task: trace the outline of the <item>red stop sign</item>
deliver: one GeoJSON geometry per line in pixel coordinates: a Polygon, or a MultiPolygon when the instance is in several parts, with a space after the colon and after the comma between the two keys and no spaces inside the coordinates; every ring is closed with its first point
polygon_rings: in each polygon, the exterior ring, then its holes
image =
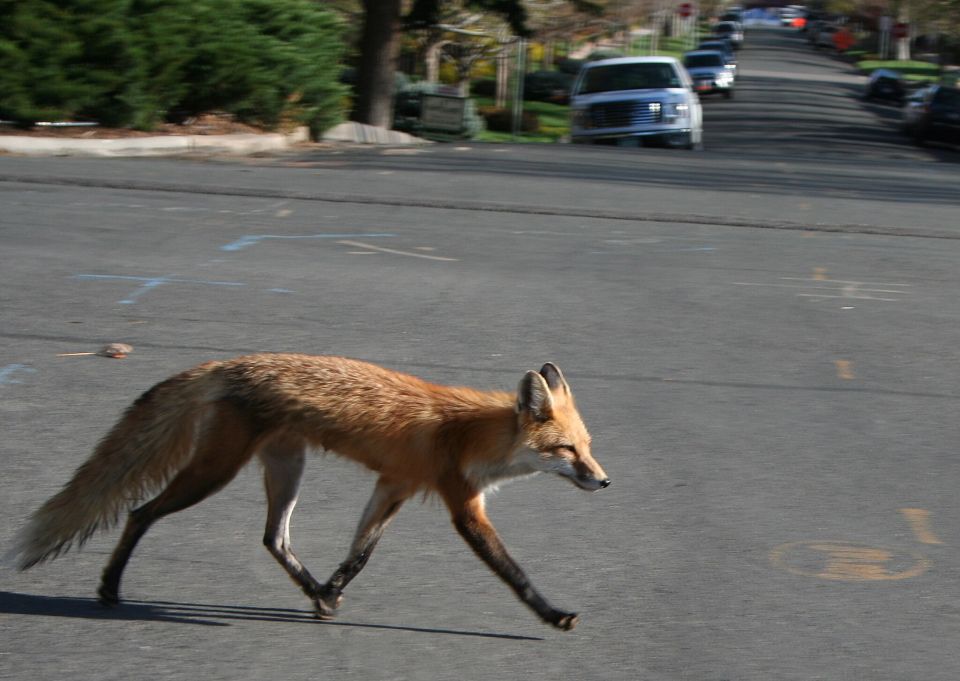
{"type": "Polygon", "coordinates": [[[678,11],[679,15],[684,18],[688,17],[692,14],[693,8],[691,3],[684,3],[679,6],[678,11]]]}
{"type": "Polygon", "coordinates": [[[909,32],[909,24],[900,22],[895,24],[894,25],[891,30],[892,36],[897,39],[902,39],[907,37],[909,32]]]}

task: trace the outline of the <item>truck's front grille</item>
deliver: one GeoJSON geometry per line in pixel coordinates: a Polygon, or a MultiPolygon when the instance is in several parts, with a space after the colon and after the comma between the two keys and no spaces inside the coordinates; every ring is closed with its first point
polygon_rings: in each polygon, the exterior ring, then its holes
{"type": "Polygon", "coordinates": [[[660,102],[617,101],[592,105],[590,111],[590,119],[594,128],[624,128],[657,123],[661,121],[662,115],[660,102]]]}

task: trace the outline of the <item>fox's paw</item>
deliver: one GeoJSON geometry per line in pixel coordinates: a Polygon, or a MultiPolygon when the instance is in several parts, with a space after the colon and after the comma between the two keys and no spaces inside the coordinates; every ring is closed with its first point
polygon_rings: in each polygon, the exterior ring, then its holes
{"type": "Polygon", "coordinates": [[[575,613],[568,613],[560,611],[555,611],[549,621],[553,626],[564,631],[570,631],[579,623],[579,615],[575,613]]]}
{"type": "Polygon", "coordinates": [[[329,620],[334,618],[337,608],[339,608],[343,601],[343,596],[341,592],[330,590],[325,590],[314,596],[313,599],[316,610],[315,617],[322,620],[329,620]]]}
{"type": "Polygon", "coordinates": [[[342,597],[338,597],[332,605],[323,599],[317,598],[314,599],[315,611],[315,618],[322,620],[331,620],[335,618],[337,608],[342,601],[342,597]]]}
{"type": "Polygon", "coordinates": [[[114,590],[102,584],[98,589],[97,593],[98,597],[98,602],[105,607],[114,607],[118,605],[120,601],[118,593],[114,590]]]}

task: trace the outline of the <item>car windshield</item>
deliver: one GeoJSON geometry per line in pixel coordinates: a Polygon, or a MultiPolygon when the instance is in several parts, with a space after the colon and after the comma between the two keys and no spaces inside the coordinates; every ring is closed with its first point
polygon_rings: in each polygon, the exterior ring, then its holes
{"type": "Polygon", "coordinates": [[[684,58],[684,66],[688,68],[706,67],[723,66],[723,60],[721,54],[695,54],[693,55],[689,55],[684,58]]]}
{"type": "Polygon", "coordinates": [[[584,94],[612,91],[682,87],[679,76],[669,63],[624,63],[593,67],[586,70],[579,88],[579,93],[584,94]]]}

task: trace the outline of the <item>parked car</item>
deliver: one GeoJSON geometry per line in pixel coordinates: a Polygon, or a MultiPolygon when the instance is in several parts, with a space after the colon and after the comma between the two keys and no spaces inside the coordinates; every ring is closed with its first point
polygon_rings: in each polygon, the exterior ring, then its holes
{"type": "Polygon", "coordinates": [[[733,97],[735,77],[734,70],[727,65],[723,54],[717,51],[710,51],[696,50],[685,53],[683,57],[683,63],[693,82],[695,91],[699,94],[721,93],[727,99],[733,97]]]}
{"type": "Polygon", "coordinates": [[[906,93],[906,87],[903,80],[898,72],[887,69],[877,69],[871,73],[868,79],[863,96],[865,100],[881,100],[894,102],[899,105],[903,103],[906,93]]]}
{"type": "Polygon", "coordinates": [[[524,98],[533,101],[541,101],[562,104],[567,104],[569,100],[569,91],[575,76],[559,71],[536,71],[524,75],[524,98]]]}
{"type": "Polygon", "coordinates": [[[796,5],[792,5],[779,9],[780,22],[782,26],[793,26],[795,21],[802,16],[802,8],[796,5]]]}
{"type": "Polygon", "coordinates": [[[812,19],[807,22],[805,29],[807,41],[812,45],[816,45],[819,33],[822,28],[828,24],[823,19],[812,19]]]}
{"type": "Polygon", "coordinates": [[[735,73],[736,69],[737,61],[735,52],[730,41],[725,39],[709,39],[700,42],[696,50],[716,51],[720,52],[724,57],[726,64],[732,67],[735,73]]]}
{"type": "Polygon", "coordinates": [[[799,28],[800,33],[808,33],[812,25],[819,21],[823,21],[825,16],[823,12],[811,9],[804,9],[801,13],[804,20],[803,24],[799,28]]]}
{"type": "Polygon", "coordinates": [[[629,57],[585,63],[571,92],[571,140],[575,143],[641,144],[654,141],[688,149],[699,148],[702,143],[702,107],[689,75],[676,57],[629,57]]]}
{"type": "Polygon", "coordinates": [[[818,48],[826,47],[831,49],[835,48],[834,35],[840,30],[835,26],[824,24],[818,28],[814,42],[814,46],[818,48]]]}
{"type": "Polygon", "coordinates": [[[904,133],[910,135],[916,144],[922,145],[929,141],[937,141],[960,145],[960,88],[940,85],[932,85],[916,92],[906,100],[901,126],[904,133]]]}
{"type": "Polygon", "coordinates": [[[742,23],[743,19],[743,11],[738,7],[729,7],[720,17],[720,21],[732,21],[742,23]]]}
{"type": "Polygon", "coordinates": [[[734,50],[739,50],[742,46],[744,35],[742,26],[739,22],[729,21],[721,21],[712,28],[711,32],[712,36],[723,38],[730,40],[734,50]]]}

